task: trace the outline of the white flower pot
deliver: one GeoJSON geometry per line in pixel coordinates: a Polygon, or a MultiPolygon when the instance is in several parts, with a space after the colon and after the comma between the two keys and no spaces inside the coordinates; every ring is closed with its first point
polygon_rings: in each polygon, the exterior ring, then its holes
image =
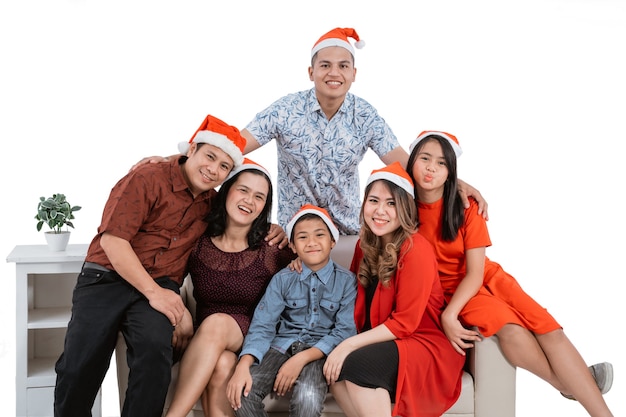
{"type": "Polygon", "coordinates": [[[51,231],[47,231],[49,232],[45,232],[45,237],[48,244],[49,251],[56,251],[54,252],[64,251],[67,247],[69,241],[70,235],[70,231],[64,231],[60,233],[55,233],[51,231]]]}

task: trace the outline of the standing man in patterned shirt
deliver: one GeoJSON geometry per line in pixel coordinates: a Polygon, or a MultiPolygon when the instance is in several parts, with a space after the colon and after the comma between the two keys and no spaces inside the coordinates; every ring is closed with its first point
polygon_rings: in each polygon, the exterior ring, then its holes
{"type": "MultiPolygon", "coordinates": [[[[253,151],[275,139],[277,144],[278,175],[277,182],[278,204],[278,224],[284,228],[291,217],[305,204],[314,204],[328,210],[342,235],[357,235],[359,231],[360,189],[358,166],[368,149],[372,149],[387,166],[396,161],[405,167],[408,160],[408,155],[390,128],[374,107],[365,100],[348,92],[355,79],[354,50],[348,38],[356,40],[355,47],[362,48],[364,43],[353,28],[335,28],[322,36],[311,49],[311,65],[308,70],[310,80],[314,82],[314,88],[284,96],[259,113],[241,132],[247,141],[243,154],[253,151]]],[[[474,197],[479,204],[479,211],[487,219],[487,203],[476,189],[459,180],[459,193],[466,207],[469,207],[468,195],[474,197]]],[[[161,162],[170,158],[154,156],[143,158],[136,166],[149,162],[161,162]]]]}
{"type": "Polygon", "coordinates": [[[315,84],[312,89],[291,94],[279,99],[257,115],[241,133],[248,140],[243,153],[248,153],[275,139],[277,143],[278,161],[278,222],[283,228],[302,205],[309,203],[326,208],[331,214],[341,234],[350,235],[358,234],[360,228],[358,216],[361,204],[358,166],[368,149],[372,149],[386,165],[398,161],[405,167],[408,155],[386,122],[366,100],[348,92],[355,79],[354,50],[347,37],[357,40],[355,45],[358,49],[364,46],[356,31],[350,28],[335,28],[324,35],[316,42],[311,51],[311,65],[308,70],[310,79],[315,84]]]}

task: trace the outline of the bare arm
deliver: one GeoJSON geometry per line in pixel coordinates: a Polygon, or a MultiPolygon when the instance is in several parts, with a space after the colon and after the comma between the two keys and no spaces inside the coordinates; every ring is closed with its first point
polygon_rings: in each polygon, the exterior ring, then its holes
{"type": "Polygon", "coordinates": [[[409,156],[405,150],[401,147],[397,147],[391,151],[381,157],[381,160],[387,165],[397,161],[404,167],[406,168],[409,156]]]}
{"type": "Polygon", "coordinates": [[[138,162],[131,167],[130,171],[134,170],[138,167],[144,164],[148,163],[152,163],[167,162],[172,158],[174,158],[180,155],[181,154],[176,154],[169,156],[165,157],[161,156],[152,156],[143,158],[138,162]]]}
{"type": "Polygon", "coordinates": [[[261,147],[261,146],[254,136],[246,129],[241,130],[241,134],[246,140],[246,145],[244,149],[243,154],[247,154],[261,147]]]}
{"type": "Polygon", "coordinates": [[[127,240],[115,236],[109,233],[104,233],[101,239],[101,245],[109,260],[118,274],[146,297],[151,307],[165,315],[169,319],[173,326],[175,326],[182,321],[186,308],[180,296],[174,291],[160,287],[148,273],[142,265],[130,244],[127,240]]]}
{"type": "Polygon", "coordinates": [[[470,348],[474,345],[470,341],[480,341],[480,336],[476,331],[465,329],[460,322],[458,317],[461,311],[470,299],[475,296],[481,287],[483,282],[485,255],[485,247],[470,249],[466,251],[466,275],[462,280],[441,316],[442,324],[444,331],[446,335],[457,352],[464,354],[464,349],[470,348]]]}

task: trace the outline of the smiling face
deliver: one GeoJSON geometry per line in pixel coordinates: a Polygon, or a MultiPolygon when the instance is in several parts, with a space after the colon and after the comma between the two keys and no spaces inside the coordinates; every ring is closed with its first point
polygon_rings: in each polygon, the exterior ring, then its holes
{"type": "Polygon", "coordinates": [[[237,224],[243,226],[251,227],[252,223],[259,217],[265,207],[269,193],[269,185],[264,175],[260,173],[249,171],[244,171],[239,174],[228,191],[225,203],[229,224],[237,224]]]}
{"type": "Polygon", "coordinates": [[[449,171],[441,144],[435,140],[428,140],[420,148],[415,158],[415,161],[412,167],[412,177],[414,181],[419,200],[427,203],[436,201],[443,196],[445,184],[448,178],[449,171]]]}
{"type": "Polygon", "coordinates": [[[215,188],[222,184],[234,166],[232,158],[220,148],[209,144],[203,144],[191,143],[187,153],[188,159],[182,166],[183,175],[194,197],[204,192],[215,188]]]}
{"type": "Polygon", "coordinates": [[[318,51],[312,65],[309,69],[310,80],[314,82],[317,97],[320,102],[330,100],[343,99],[355,80],[356,70],[352,54],[346,48],[334,46],[324,48],[318,51]]]}
{"type": "Polygon", "coordinates": [[[402,225],[397,213],[396,200],[388,187],[383,180],[379,180],[372,183],[368,193],[365,197],[363,205],[363,219],[369,228],[375,235],[380,237],[386,243],[391,242],[392,233],[402,225]]]}
{"type": "Polygon", "coordinates": [[[335,244],[330,231],[325,222],[319,217],[315,215],[305,216],[298,220],[292,230],[293,238],[290,242],[290,246],[304,264],[313,271],[317,271],[326,265],[330,258],[330,253],[335,244]]]}

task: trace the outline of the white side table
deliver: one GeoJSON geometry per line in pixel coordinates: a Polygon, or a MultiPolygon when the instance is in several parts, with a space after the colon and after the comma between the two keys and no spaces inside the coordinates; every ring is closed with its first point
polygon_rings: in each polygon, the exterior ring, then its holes
{"type": "MultiPolygon", "coordinates": [[[[17,245],[7,257],[7,262],[14,262],[16,266],[16,411],[17,417],[28,416],[52,416],[56,375],[54,366],[63,349],[64,339],[71,312],[71,299],[77,276],[81,269],[89,245],[83,244],[70,244],[65,252],[51,252],[46,245],[17,245]]],[[[94,417],[101,417],[101,390],[93,406],[92,413],[94,417]]]]}

